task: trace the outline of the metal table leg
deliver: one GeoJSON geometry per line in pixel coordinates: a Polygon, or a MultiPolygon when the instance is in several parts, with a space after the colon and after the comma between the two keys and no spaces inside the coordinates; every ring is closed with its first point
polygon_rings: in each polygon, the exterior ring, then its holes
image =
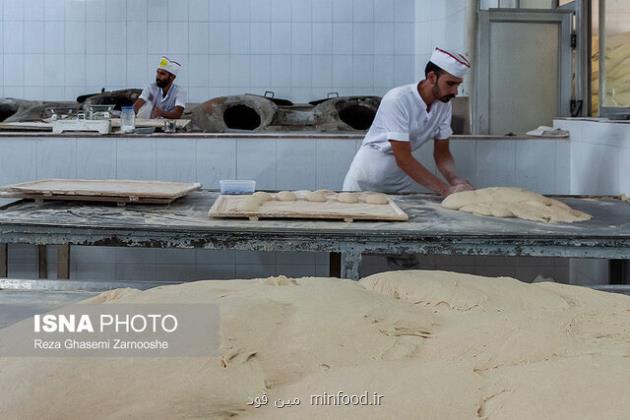
{"type": "Polygon", "coordinates": [[[629,260],[609,260],[610,273],[610,277],[609,279],[611,284],[627,284],[629,279],[628,274],[630,271],[630,267],[629,260]]]}
{"type": "Polygon", "coordinates": [[[359,280],[360,276],[359,272],[359,268],[362,256],[360,251],[354,250],[349,251],[345,251],[342,253],[341,268],[341,277],[350,279],[355,280],[359,280]]]}
{"type": "Polygon", "coordinates": [[[0,278],[7,278],[8,276],[8,245],[6,244],[0,244],[0,278]]]}
{"type": "Polygon", "coordinates": [[[47,245],[37,245],[38,257],[38,267],[39,279],[48,279],[48,274],[47,251],[47,245]]]}
{"type": "Polygon", "coordinates": [[[329,255],[329,276],[332,277],[340,277],[341,275],[341,254],[337,252],[330,252],[329,255]]]}
{"type": "Polygon", "coordinates": [[[69,279],[70,271],[70,247],[69,243],[64,245],[59,245],[57,248],[57,279],[69,279]]]}

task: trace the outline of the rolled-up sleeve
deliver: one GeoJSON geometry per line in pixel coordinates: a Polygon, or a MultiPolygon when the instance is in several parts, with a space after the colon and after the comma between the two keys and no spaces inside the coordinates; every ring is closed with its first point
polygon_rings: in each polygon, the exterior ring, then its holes
{"type": "Polygon", "coordinates": [[[410,142],[410,123],[408,110],[402,105],[400,101],[395,101],[385,97],[380,106],[382,114],[382,123],[386,132],[388,140],[403,141],[410,142]]]}
{"type": "Polygon", "coordinates": [[[186,104],[187,97],[186,92],[183,88],[179,88],[176,94],[175,103],[175,107],[180,107],[185,108],[186,104]]]}
{"type": "Polygon", "coordinates": [[[452,108],[450,105],[444,115],[439,124],[438,131],[436,135],[435,139],[440,140],[445,140],[451,137],[453,133],[451,126],[452,114],[452,108]]]}
{"type": "Polygon", "coordinates": [[[152,102],[151,87],[150,85],[148,86],[146,86],[142,91],[139,97],[139,99],[141,99],[145,101],[146,102],[152,102]]]}

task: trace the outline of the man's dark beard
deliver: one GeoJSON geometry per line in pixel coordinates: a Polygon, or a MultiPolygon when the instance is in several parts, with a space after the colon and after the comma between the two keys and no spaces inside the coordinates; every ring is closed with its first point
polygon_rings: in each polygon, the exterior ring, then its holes
{"type": "Polygon", "coordinates": [[[452,99],[457,95],[448,95],[442,96],[441,92],[437,85],[435,85],[432,90],[433,96],[437,99],[445,103],[449,102],[452,99]]]}
{"type": "Polygon", "coordinates": [[[170,81],[166,80],[156,79],[156,85],[161,88],[163,88],[167,86],[169,82],[170,81]]]}

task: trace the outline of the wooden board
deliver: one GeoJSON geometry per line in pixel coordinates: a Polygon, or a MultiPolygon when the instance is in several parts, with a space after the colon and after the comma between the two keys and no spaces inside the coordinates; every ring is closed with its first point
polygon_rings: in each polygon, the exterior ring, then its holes
{"type": "Polygon", "coordinates": [[[349,222],[356,220],[389,221],[407,221],[409,216],[390,198],[387,205],[369,204],[362,202],[352,204],[337,202],[333,195],[327,202],[311,202],[301,199],[291,202],[275,200],[264,202],[257,212],[249,212],[239,209],[239,204],[249,196],[224,195],[219,196],[209,211],[209,216],[217,218],[248,218],[253,221],[262,218],[285,218],[342,220],[349,222]]]}
{"type": "Polygon", "coordinates": [[[19,198],[24,199],[30,199],[40,202],[45,200],[76,201],[103,202],[116,203],[119,205],[123,206],[129,203],[138,204],[169,204],[179,197],[171,198],[154,198],[136,197],[132,196],[128,197],[101,196],[67,195],[49,195],[39,194],[17,193],[12,194],[19,194],[19,198]]]}
{"type": "Polygon", "coordinates": [[[52,131],[52,123],[42,122],[11,122],[7,123],[2,121],[0,124],[0,130],[38,131],[52,131]]]}
{"type": "Polygon", "coordinates": [[[92,201],[107,201],[121,203],[141,203],[162,204],[169,203],[176,199],[201,188],[201,183],[186,183],[159,181],[117,180],[51,179],[39,180],[6,186],[2,189],[10,194],[38,200],[69,200],[92,201]]]}

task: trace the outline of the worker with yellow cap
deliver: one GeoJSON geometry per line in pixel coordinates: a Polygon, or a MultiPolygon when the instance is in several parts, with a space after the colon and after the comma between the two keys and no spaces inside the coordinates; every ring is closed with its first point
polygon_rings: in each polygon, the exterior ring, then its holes
{"type": "Polygon", "coordinates": [[[457,95],[458,88],[471,65],[463,55],[436,48],[425,68],[425,79],[420,82],[395,88],[386,93],[381,102],[374,120],[358,151],[353,160],[344,181],[343,191],[379,191],[388,193],[411,192],[417,191],[420,185],[443,196],[459,191],[474,189],[470,183],[456,174],[454,160],[449,149],[449,138],[452,134],[451,126],[452,106],[449,101],[457,95]],[[434,142],[434,159],[443,179],[435,175],[417,160],[412,153],[433,138],[434,142]]]}
{"type": "Polygon", "coordinates": [[[186,102],[186,92],[179,85],[173,84],[182,66],[175,61],[170,60],[166,57],[162,57],[156,70],[156,78],[155,82],[146,87],[134,104],[134,110],[139,117],[150,118],[156,118],[177,119],[181,118],[186,102]]]}

